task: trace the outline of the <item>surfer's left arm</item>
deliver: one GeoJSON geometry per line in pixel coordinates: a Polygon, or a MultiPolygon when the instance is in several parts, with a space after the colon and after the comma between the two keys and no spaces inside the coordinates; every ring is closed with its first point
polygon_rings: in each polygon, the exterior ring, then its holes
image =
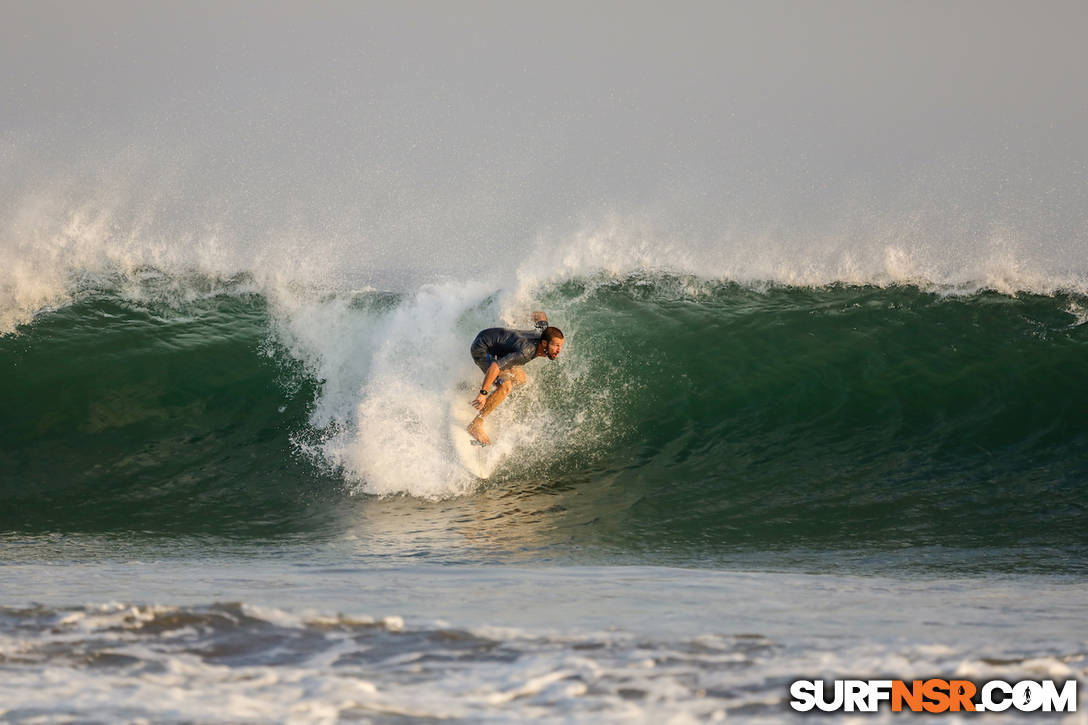
{"type": "Polygon", "coordinates": [[[535,327],[542,330],[548,327],[548,319],[546,313],[542,311],[534,311],[532,314],[532,320],[535,327]]]}
{"type": "Polygon", "coordinates": [[[490,389],[500,372],[500,368],[497,362],[492,361],[486,374],[479,393],[472,403],[474,408],[481,409],[489,393],[490,389]]]}

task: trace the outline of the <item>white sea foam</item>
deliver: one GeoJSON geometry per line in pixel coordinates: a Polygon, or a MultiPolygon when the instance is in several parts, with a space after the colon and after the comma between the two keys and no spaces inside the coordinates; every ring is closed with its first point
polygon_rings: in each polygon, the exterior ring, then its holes
{"type": "MultiPolygon", "coordinates": [[[[268,606],[220,605],[204,608],[109,605],[82,608],[40,624],[25,623],[6,633],[0,652],[9,662],[0,689],[0,717],[15,722],[95,716],[113,721],[176,720],[322,723],[361,717],[463,718],[482,722],[520,720],[579,722],[701,722],[740,717],[749,723],[804,719],[787,709],[787,682],[800,678],[892,677],[906,679],[948,676],[987,680],[1088,678],[1083,656],[1048,655],[1006,658],[999,665],[973,654],[970,647],[941,641],[902,643],[891,637],[877,638],[704,634],[692,637],[665,637],[619,630],[553,632],[491,627],[456,631],[405,625],[402,617],[369,618],[298,614],[268,606]],[[181,629],[170,617],[190,618],[197,626],[181,629]]],[[[892,721],[895,715],[886,710],[868,717],[877,722],[892,721]]]]}
{"type": "MultiPolygon", "coordinates": [[[[298,446],[328,466],[341,470],[357,491],[373,494],[405,493],[426,498],[439,498],[473,491],[480,482],[458,462],[449,433],[451,404],[468,405],[482,377],[468,354],[469,343],[480,329],[498,325],[527,327],[531,302],[511,303],[523,295],[498,291],[492,286],[468,281],[426,285],[405,295],[393,306],[352,305],[346,297],[336,295],[307,301],[275,299],[280,336],[295,356],[307,362],[314,376],[323,382],[311,416],[312,435],[299,436],[298,446]]],[[[543,392],[536,380],[551,364],[565,385],[575,385],[585,374],[585,364],[562,357],[560,363],[536,362],[526,368],[530,380],[487,420],[493,436],[492,458],[512,461],[525,468],[540,456],[591,444],[590,425],[606,413],[607,391],[588,392],[572,398],[561,413],[539,405],[543,392]]]]}

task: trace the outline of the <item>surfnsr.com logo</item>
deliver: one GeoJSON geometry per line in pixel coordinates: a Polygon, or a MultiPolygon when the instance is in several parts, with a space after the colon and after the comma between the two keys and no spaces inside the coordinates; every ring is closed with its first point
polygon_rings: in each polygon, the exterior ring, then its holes
{"type": "Polygon", "coordinates": [[[1051,680],[1025,680],[1013,683],[994,679],[980,685],[968,680],[948,680],[932,678],[925,680],[837,680],[827,683],[820,680],[797,680],[790,685],[790,706],[796,711],[807,712],[815,709],[826,712],[877,712],[883,703],[889,703],[892,712],[905,711],[931,713],[958,712],[1002,712],[1011,709],[1023,712],[1075,712],[1077,708],[1077,680],[1071,680],[1058,684],[1051,680]]]}

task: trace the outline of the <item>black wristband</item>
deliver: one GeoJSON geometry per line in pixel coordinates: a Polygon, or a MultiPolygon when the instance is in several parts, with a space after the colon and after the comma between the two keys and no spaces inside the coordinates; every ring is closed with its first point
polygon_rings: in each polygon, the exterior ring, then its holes
{"type": "Polygon", "coordinates": [[[488,391],[484,390],[485,389],[480,389],[480,395],[486,396],[488,395],[488,391]]]}

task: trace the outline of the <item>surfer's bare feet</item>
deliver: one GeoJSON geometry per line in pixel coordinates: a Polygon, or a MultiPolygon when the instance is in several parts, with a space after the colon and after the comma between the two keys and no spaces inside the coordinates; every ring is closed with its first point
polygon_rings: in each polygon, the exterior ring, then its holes
{"type": "Polygon", "coordinates": [[[483,418],[477,416],[467,427],[466,429],[471,436],[482,445],[490,445],[490,439],[483,429],[483,418]]]}

